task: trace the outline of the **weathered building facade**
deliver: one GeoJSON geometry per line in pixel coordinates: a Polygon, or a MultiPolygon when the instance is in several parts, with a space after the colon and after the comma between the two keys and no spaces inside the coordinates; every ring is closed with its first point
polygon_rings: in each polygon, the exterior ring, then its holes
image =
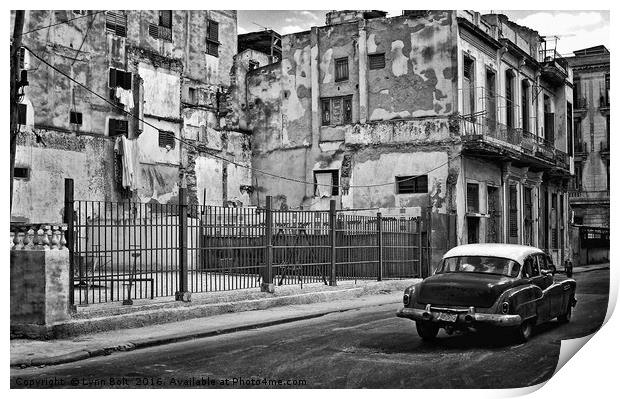
{"type": "Polygon", "coordinates": [[[576,259],[582,264],[609,260],[610,193],[610,54],[608,49],[603,46],[596,46],[590,48],[574,51],[574,56],[566,58],[574,72],[574,125],[575,147],[575,174],[570,195],[570,204],[573,214],[573,244],[576,259]]]}
{"type": "Polygon", "coordinates": [[[231,73],[237,49],[237,11],[26,11],[23,44],[34,53],[23,51],[23,68],[28,74],[29,85],[25,88],[20,107],[20,128],[16,158],[16,177],[12,221],[57,222],[62,219],[64,178],[75,179],[75,199],[107,201],[132,200],[143,202],[168,203],[178,201],[179,186],[187,184],[189,203],[222,205],[229,202],[249,204],[252,181],[251,170],[227,162],[251,166],[251,139],[248,132],[239,131],[227,121],[230,112],[231,73]],[[118,149],[120,136],[126,137],[132,151],[131,184],[121,181],[123,161],[118,149]],[[114,104],[107,103],[62,74],[70,76],[114,104]],[[35,54],[55,67],[57,71],[46,65],[35,54]]]}
{"type": "Polygon", "coordinates": [[[568,185],[572,168],[572,72],[564,60],[553,52],[547,52],[544,40],[534,31],[511,22],[503,15],[486,15],[465,11],[414,11],[390,18],[378,11],[343,11],[328,13],[326,26],[314,27],[309,31],[281,36],[281,60],[248,72],[240,105],[246,112],[239,118],[253,133],[253,165],[259,169],[298,180],[291,182],[257,174],[256,191],[273,196],[281,207],[327,209],[330,199],[336,199],[338,208],[373,208],[387,215],[429,216],[434,254],[440,256],[443,248],[471,242],[503,242],[533,244],[548,249],[559,263],[570,254],[568,235],[568,185]]]}

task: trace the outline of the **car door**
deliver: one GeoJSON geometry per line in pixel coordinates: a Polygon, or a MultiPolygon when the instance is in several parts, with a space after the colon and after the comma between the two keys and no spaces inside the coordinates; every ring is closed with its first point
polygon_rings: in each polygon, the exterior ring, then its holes
{"type": "Polygon", "coordinates": [[[537,255],[529,255],[524,261],[524,269],[528,276],[528,282],[537,286],[542,290],[543,294],[542,298],[538,301],[537,308],[537,318],[538,322],[548,321],[550,305],[549,297],[545,295],[548,281],[545,275],[541,275],[537,255]]]}
{"type": "Polygon", "coordinates": [[[546,255],[540,254],[538,258],[539,263],[542,273],[546,275],[549,285],[545,290],[543,294],[548,299],[549,307],[549,312],[548,319],[552,319],[561,314],[566,307],[566,303],[568,300],[568,295],[565,295],[563,287],[558,277],[554,275],[554,266],[549,261],[546,255]]]}

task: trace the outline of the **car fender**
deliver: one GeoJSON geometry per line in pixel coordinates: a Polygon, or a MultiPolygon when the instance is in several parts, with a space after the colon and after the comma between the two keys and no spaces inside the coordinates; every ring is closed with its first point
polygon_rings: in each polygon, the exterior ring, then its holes
{"type": "Polygon", "coordinates": [[[537,310],[538,302],[543,296],[542,290],[537,286],[533,284],[526,284],[506,290],[498,299],[495,306],[498,312],[501,312],[503,302],[508,302],[509,306],[508,314],[519,314],[523,320],[534,318],[537,316],[537,310]]]}

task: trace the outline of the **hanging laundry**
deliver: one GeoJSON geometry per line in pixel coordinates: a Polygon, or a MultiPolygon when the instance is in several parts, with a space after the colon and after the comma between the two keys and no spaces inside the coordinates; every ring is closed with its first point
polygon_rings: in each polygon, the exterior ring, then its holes
{"type": "Polygon", "coordinates": [[[137,141],[134,139],[129,139],[123,135],[118,137],[116,141],[114,151],[122,156],[122,186],[127,189],[133,191],[138,188],[138,184],[136,171],[137,163],[137,150],[138,152],[137,141]]]}
{"type": "Polygon", "coordinates": [[[132,90],[123,89],[122,87],[117,87],[116,90],[115,95],[124,106],[124,110],[128,111],[134,108],[134,105],[133,94],[132,90]]]}

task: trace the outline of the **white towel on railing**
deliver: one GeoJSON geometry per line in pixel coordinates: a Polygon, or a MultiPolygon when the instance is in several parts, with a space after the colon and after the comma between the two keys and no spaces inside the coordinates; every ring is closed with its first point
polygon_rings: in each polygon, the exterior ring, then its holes
{"type": "Polygon", "coordinates": [[[317,186],[315,195],[321,198],[326,197],[331,197],[332,192],[332,188],[331,186],[333,183],[332,177],[332,173],[316,173],[317,186]]]}

